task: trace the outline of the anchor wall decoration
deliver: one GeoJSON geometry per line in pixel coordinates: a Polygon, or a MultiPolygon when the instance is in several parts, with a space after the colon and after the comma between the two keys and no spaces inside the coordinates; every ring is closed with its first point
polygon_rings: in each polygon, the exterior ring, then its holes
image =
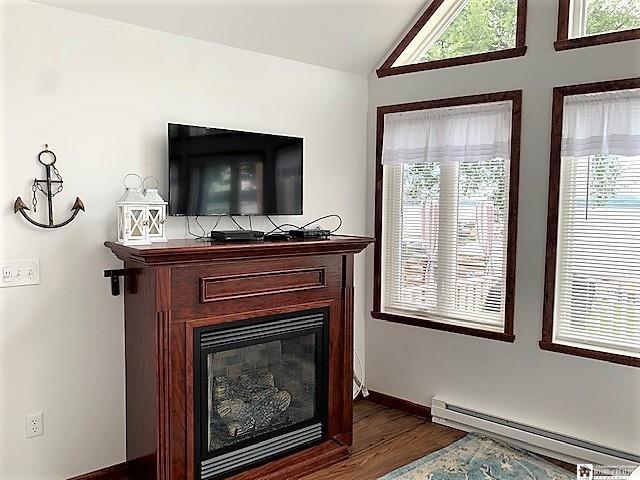
{"type": "Polygon", "coordinates": [[[39,179],[35,178],[32,187],[33,197],[32,201],[33,211],[36,212],[37,204],[37,192],[39,191],[47,197],[48,209],[48,224],[41,223],[29,217],[26,212],[30,210],[20,197],[17,197],[14,204],[14,214],[20,212],[25,219],[32,224],[38,227],[50,229],[63,227],[75,219],[80,210],[85,211],[84,203],[77,196],[71,211],[73,212],[69,218],[61,223],[55,224],[53,217],[53,197],[63,190],[63,180],[58,170],[55,166],[56,161],[56,157],[54,153],[48,149],[48,145],[45,144],[45,149],[38,154],[38,161],[45,167],[46,173],[46,179],[39,179]],[[52,172],[55,177],[53,179],[52,172]]]}

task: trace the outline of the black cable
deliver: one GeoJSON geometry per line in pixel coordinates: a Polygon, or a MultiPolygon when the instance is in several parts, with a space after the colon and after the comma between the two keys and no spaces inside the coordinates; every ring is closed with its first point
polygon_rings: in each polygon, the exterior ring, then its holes
{"type": "Polygon", "coordinates": [[[279,229],[278,225],[271,219],[269,215],[265,215],[265,216],[270,223],[274,226],[276,230],[279,229]]]}
{"type": "Polygon", "coordinates": [[[198,215],[195,216],[195,221],[196,223],[201,229],[203,233],[203,237],[205,237],[207,235],[206,231],[203,226],[202,226],[198,220],[198,215]]]}
{"type": "MultiPolygon", "coordinates": [[[[198,220],[199,216],[195,216],[195,221],[203,232],[203,235],[198,235],[192,232],[190,228],[190,223],[189,216],[184,217],[186,220],[188,233],[193,236],[197,240],[210,240],[210,235],[206,231],[206,230],[198,220]]],[[[217,218],[212,230],[216,229],[223,215],[216,215],[217,218]]]]}
{"type": "Polygon", "coordinates": [[[288,234],[288,231],[285,230],[281,227],[292,227],[295,229],[299,229],[300,227],[296,225],[287,223],[277,225],[272,221],[270,219],[271,223],[275,226],[275,228],[265,234],[267,235],[271,234],[279,230],[279,231],[283,233],[288,234]]]}
{"type": "Polygon", "coordinates": [[[295,229],[304,229],[312,224],[325,219],[332,218],[338,218],[339,222],[338,226],[329,232],[332,234],[339,230],[343,224],[343,220],[339,215],[335,214],[330,214],[315,219],[302,226],[286,223],[278,225],[267,215],[264,215],[275,228],[268,232],[267,232],[266,236],[276,231],[280,231],[284,233],[288,233],[281,227],[292,227],[295,229]]]}
{"type": "MultiPolygon", "coordinates": [[[[275,227],[264,235],[269,235],[277,231],[284,233],[289,233],[282,227],[291,227],[294,229],[304,229],[315,223],[328,218],[337,218],[339,222],[338,226],[329,232],[332,234],[339,230],[344,222],[338,214],[330,214],[315,219],[302,226],[295,225],[290,223],[276,224],[269,215],[265,215],[266,219],[275,227]]],[[[199,215],[195,217],[195,221],[203,232],[202,236],[194,234],[190,229],[189,217],[186,216],[187,227],[188,233],[197,239],[202,239],[209,238],[204,228],[198,220],[199,215]]],[[[235,219],[232,215],[228,215],[230,218],[240,230],[245,230],[235,219]]],[[[218,215],[216,222],[212,229],[212,231],[216,229],[223,215],[218,215]]],[[[249,227],[252,231],[252,219],[249,215],[249,227]]]]}
{"type": "Polygon", "coordinates": [[[229,216],[231,219],[237,226],[240,230],[245,230],[233,217],[233,215],[229,215],[229,216]]]}
{"type": "Polygon", "coordinates": [[[343,223],[341,216],[337,215],[335,216],[339,219],[339,223],[338,225],[335,229],[330,232],[332,234],[338,231],[341,227],[343,223]]]}
{"type": "Polygon", "coordinates": [[[217,227],[222,217],[222,215],[218,215],[217,218],[216,222],[212,228],[212,230],[215,230],[217,227]]]}
{"type": "Polygon", "coordinates": [[[188,233],[192,236],[197,240],[199,240],[206,237],[195,234],[192,232],[191,233],[190,225],[189,216],[185,216],[186,220],[187,229],[188,233]]]}
{"type": "Polygon", "coordinates": [[[335,232],[340,228],[341,228],[343,222],[342,219],[339,215],[335,214],[329,214],[331,215],[326,215],[322,217],[315,219],[312,221],[302,226],[301,229],[304,229],[312,224],[328,218],[338,218],[339,222],[339,224],[335,229],[330,231],[330,233],[334,233],[335,232]]]}
{"type": "Polygon", "coordinates": [[[286,231],[281,228],[281,227],[287,225],[285,224],[278,226],[270,217],[269,215],[264,215],[275,228],[267,233],[267,235],[271,234],[279,230],[280,231],[283,233],[287,233],[286,231]]]}

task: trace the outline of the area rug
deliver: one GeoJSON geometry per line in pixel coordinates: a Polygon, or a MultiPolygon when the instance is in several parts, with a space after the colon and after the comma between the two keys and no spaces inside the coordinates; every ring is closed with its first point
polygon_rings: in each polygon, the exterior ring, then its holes
{"type": "Polygon", "coordinates": [[[567,471],[533,454],[498,441],[477,434],[471,433],[462,439],[446,447],[386,475],[378,480],[575,480],[576,474],[567,471]]]}

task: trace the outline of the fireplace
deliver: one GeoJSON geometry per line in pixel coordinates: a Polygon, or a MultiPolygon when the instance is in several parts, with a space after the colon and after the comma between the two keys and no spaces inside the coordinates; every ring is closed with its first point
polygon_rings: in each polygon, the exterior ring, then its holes
{"type": "Polygon", "coordinates": [[[203,327],[194,330],[194,451],[196,480],[204,480],[223,478],[245,468],[317,443],[326,438],[327,418],[328,309],[316,309],[281,315],[203,327]]]}
{"type": "Polygon", "coordinates": [[[352,441],[353,287],[354,255],[363,250],[373,239],[349,236],[334,236],[325,240],[266,241],[248,244],[220,244],[188,240],[171,240],[159,246],[124,246],[110,242],[106,244],[124,264],[126,379],[126,477],[132,480],[205,480],[223,478],[231,480],[294,480],[347,458],[352,441]]]}

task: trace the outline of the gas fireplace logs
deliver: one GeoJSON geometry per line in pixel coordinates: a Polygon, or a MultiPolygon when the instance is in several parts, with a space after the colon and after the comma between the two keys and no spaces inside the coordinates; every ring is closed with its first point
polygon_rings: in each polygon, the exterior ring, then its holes
{"type": "Polygon", "coordinates": [[[228,437],[236,437],[270,426],[283,413],[288,409],[291,403],[291,395],[288,391],[279,389],[275,386],[274,377],[271,372],[253,372],[240,374],[237,379],[233,380],[226,376],[215,377],[213,395],[216,413],[222,424],[221,429],[228,437]]]}

